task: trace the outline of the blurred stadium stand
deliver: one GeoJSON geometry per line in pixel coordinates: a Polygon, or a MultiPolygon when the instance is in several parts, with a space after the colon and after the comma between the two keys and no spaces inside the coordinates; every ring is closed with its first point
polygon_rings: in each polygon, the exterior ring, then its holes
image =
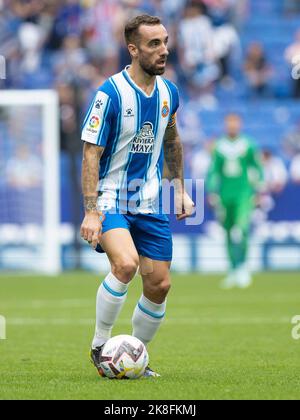
{"type": "MultiPolygon", "coordinates": [[[[281,159],[289,172],[292,162],[300,153],[300,126],[299,83],[291,78],[292,67],[287,56],[289,46],[300,55],[300,2],[295,0],[196,0],[192,2],[183,0],[66,0],[62,1],[36,0],[0,0],[0,55],[5,56],[7,63],[7,79],[0,81],[0,89],[56,89],[60,97],[61,133],[61,211],[64,267],[99,267],[99,261],[91,258],[88,248],[83,248],[80,261],[76,257],[81,246],[72,226],[77,230],[81,219],[79,198],[80,184],[80,124],[94,92],[106,77],[124,67],[129,60],[122,38],[122,27],[128,17],[144,12],[160,15],[171,33],[169,68],[166,75],[178,84],[181,95],[181,106],[178,117],[181,135],[185,146],[185,163],[186,177],[191,176],[194,156],[222,133],[222,121],[227,112],[239,112],[244,118],[244,131],[253,138],[261,149],[267,150],[281,159]],[[219,28],[230,28],[238,36],[234,42],[226,38],[228,31],[221,39],[220,54],[198,63],[191,78],[187,75],[184,59],[180,54],[181,36],[176,31],[187,17],[187,11],[191,4],[202,4],[202,11],[208,18],[215,34],[219,28]],[[248,49],[254,43],[260,43],[264,56],[257,65],[256,71],[267,75],[259,89],[251,83],[251,78],[245,69],[248,49]],[[212,65],[220,71],[214,80],[206,80],[203,71],[212,65]]],[[[269,192],[271,203],[254,230],[251,256],[254,269],[272,268],[300,269],[300,177],[292,179],[289,173],[289,180],[282,190],[269,192]],[[278,245],[285,249],[289,258],[278,258],[278,245]]],[[[175,255],[174,268],[183,271],[224,269],[226,264],[222,246],[222,234],[213,220],[210,210],[206,208],[206,222],[201,227],[187,229],[171,220],[176,242],[185,251],[175,255]],[[219,256],[218,262],[212,263],[212,255],[219,256]]],[[[0,120],[0,150],[6,160],[14,151],[0,120]]],[[[0,225],[7,222],[7,213],[1,211],[0,225]]],[[[40,130],[32,121],[31,130],[40,130]]],[[[3,189],[0,178],[0,196],[3,189]]],[[[105,264],[104,258],[101,262],[103,269],[105,264]]]]}

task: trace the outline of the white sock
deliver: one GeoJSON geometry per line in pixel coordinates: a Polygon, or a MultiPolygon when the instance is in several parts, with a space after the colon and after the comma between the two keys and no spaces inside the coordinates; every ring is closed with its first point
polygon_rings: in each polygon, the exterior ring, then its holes
{"type": "Polygon", "coordinates": [[[97,296],[96,309],[96,327],[95,336],[91,347],[94,348],[102,346],[111,336],[112,329],[126,299],[128,286],[120,281],[111,273],[109,273],[99,288],[97,296]]]}
{"type": "Polygon", "coordinates": [[[143,295],[142,295],[134,311],[132,321],[133,329],[133,333],[132,335],[139,339],[146,345],[152,340],[163,320],[165,315],[166,305],[166,301],[161,304],[157,304],[152,302],[143,295]]]}

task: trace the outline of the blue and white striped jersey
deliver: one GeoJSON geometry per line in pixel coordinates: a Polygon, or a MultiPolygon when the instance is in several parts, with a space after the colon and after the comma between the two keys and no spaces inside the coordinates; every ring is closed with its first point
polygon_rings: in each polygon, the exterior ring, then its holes
{"type": "Polygon", "coordinates": [[[100,162],[99,205],[102,210],[114,209],[124,211],[134,211],[138,213],[161,213],[161,182],[164,158],[163,147],[163,140],[167,126],[175,125],[175,114],[179,105],[179,97],[177,87],[169,81],[157,75],[155,86],[150,97],[134,83],[125,68],[125,70],[109,78],[99,89],[91,105],[83,124],[82,140],[105,148],[100,162]]]}

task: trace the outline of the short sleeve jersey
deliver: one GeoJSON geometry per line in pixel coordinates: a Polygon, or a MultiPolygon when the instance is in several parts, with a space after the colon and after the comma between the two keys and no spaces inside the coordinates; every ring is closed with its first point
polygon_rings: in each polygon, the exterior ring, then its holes
{"type": "Polygon", "coordinates": [[[148,95],[133,82],[126,69],[110,78],[98,90],[83,123],[82,140],[105,148],[100,163],[99,185],[100,195],[100,203],[103,209],[112,208],[127,210],[133,206],[138,213],[157,213],[161,208],[161,183],[164,159],[163,146],[163,141],[166,129],[176,124],[176,114],[179,104],[179,97],[177,87],[171,82],[157,75],[152,95],[148,95]]]}

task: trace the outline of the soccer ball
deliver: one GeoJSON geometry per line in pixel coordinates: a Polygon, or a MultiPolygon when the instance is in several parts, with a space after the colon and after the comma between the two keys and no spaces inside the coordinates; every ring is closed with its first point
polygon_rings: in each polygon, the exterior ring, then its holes
{"type": "Polygon", "coordinates": [[[137,379],[143,375],[149,362],[149,357],[145,345],[138,339],[132,336],[126,335],[118,335],[108,340],[104,346],[100,360],[100,365],[104,373],[108,378],[115,379],[137,379]]]}

